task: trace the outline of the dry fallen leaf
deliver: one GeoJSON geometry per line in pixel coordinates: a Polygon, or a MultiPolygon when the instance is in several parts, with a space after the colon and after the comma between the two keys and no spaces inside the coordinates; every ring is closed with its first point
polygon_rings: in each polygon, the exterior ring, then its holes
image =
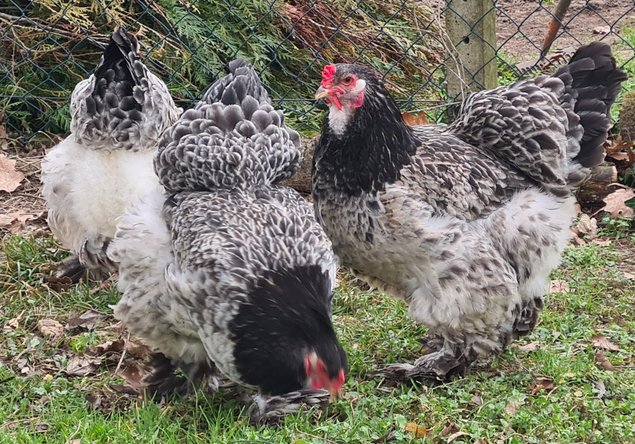
{"type": "Polygon", "coordinates": [[[41,433],[45,433],[49,431],[51,426],[48,424],[39,422],[35,424],[34,428],[36,432],[41,433]]]}
{"type": "Polygon", "coordinates": [[[90,309],[83,313],[79,316],[71,319],[67,322],[66,329],[69,330],[79,329],[88,330],[93,330],[95,326],[101,323],[105,320],[106,316],[103,314],[90,309]]]}
{"type": "Polygon", "coordinates": [[[518,402],[514,401],[509,401],[504,410],[508,415],[512,416],[516,413],[520,406],[518,402]]]}
{"type": "Polygon", "coordinates": [[[87,393],[85,397],[90,406],[103,413],[110,413],[116,410],[124,409],[131,405],[138,398],[136,394],[131,395],[127,393],[110,390],[103,391],[99,390],[87,393]]]}
{"type": "Polygon", "coordinates": [[[610,351],[618,351],[620,350],[619,346],[611,342],[606,336],[602,335],[593,335],[591,339],[593,346],[602,349],[610,351]]]}
{"type": "Polygon", "coordinates": [[[449,436],[446,442],[448,444],[452,442],[456,439],[462,436],[468,436],[468,434],[466,432],[458,431],[449,436]]]}
{"type": "Polygon", "coordinates": [[[42,319],[37,322],[38,331],[45,337],[53,338],[53,339],[61,337],[63,333],[64,329],[63,325],[59,322],[53,319],[42,319]]]}
{"type": "Polygon", "coordinates": [[[601,210],[609,213],[614,218],[622,217],[627,218],[632,218],[635,211],[624,203],[635,197],[635,191],[630,188],[622,188],[613,192],[604,198],[605,205],[601,210]]]}
{"type": "Polygon", "coordinates": [[[7,139],[6,122],[6,118],[5,114],[1,109],[0,111],[0,140],[5,139],[7,139]]]}
{"type": "Polygon", "coordinates": [[[117,375],[123,378],[127,385],[129,387],[139,393],[142,393],[145,386],[144,379],[148,373],[144,368],[139,365],[135,363],[127,363],[118,370],[117,375]]]}
{"type": "Polygon", "coordinates": [[[578,222],[575,226],[573,230],[578,236],[588,239],[592,239],[597,237],[597,230],[598,228],[596,219],[591,217],[587,214],[584,213],[580,215],[578,222]]]}
{"type": "Polygon", "coordinates": [[[89,351],[94,354],[99,355],[104,355],[107,353],[121,353],[124,348],[124,339],[118,339],[116,340],[112,340],[104,342],[104,343],[89,347],[89,351]]]}
{"type": "Polygon", "coordinates": [[[629,159],[629,155],[628,153],[623,151],[618,151],[620,152],[615,152],[608,154],[607,152],[607,157],[609,157],[615,160],[620,161],[628,161],[629,159]]]}
{"type": "Polygon", "coordinates": [[[3,330],[10,330],[17,329],[19,326],[20,321],[24,312],[22,312],[16,317],[11,319],[6,322],[3,328],[3,330]]]}
{"type": "Polygon", "coordinates": [[[153,353],[151,349],[136,338],[132,337],[126,340],[125,347],[127,356],[144,359],[152,355],[153,353]]]}
{"type": "Polygon", "coordinates": [[[534,341],[520,346],[518,346],[518,350],[522,352],[530,352],[535,350],[538,349],[539,345],[538,341],[534,341]]]}
{"type": "Polygon", "coordinates": [[[551,280],[549,288],[548,293],[569,293],[569,287],[567,282],[562,280],[551,280]]]}
{"type": "Polygon", "coordinates": [[[424,437],[428,434],[428,430],[426,428],[415,423],[410,422],[405,424],[405,430],[416,438],[420,438],[424,437]]]}
{"type": "Polygon", "coordinates": [[[429,124],[429,121],[425,112],[422,111],[418,112],[403,112],[402,115],[405,123],[409,126],[417,126],[422,125],[429,124]]]}
{"type": "Polygon", "coordinates": [[[530,390],[531,395],[535,395],[542,391],[551,391],[556,388],[553,379],[546,377],[541,377],[536,379],[530,390]]]}
{"type": "Polygon", "coordinates": [[[598,351],[595,355],[595,362],[598,368],[600,368],[606,370],[614,370],[614,366],[612,364],[601,351],[598,351]]]}
{"type": "Polygon", "coordinates": [[[68,362],[65,373],[70,376],[86,376],[95,374],[101,362],[101,358],[79,354],[81,355],[72,356],[68,362]]]}
{"type": "Polygon", "coordinates": [[[630,280],[631,280],[635,279],[635,274],[634,274],[627,272],[622,272],[624,278],[630,280]]]}
{"type": "Polygon", "coordinates": [[[27,211],[20,209],[20,210],[5,214],[0,214],[0,229],[4,229],[14,234],[18,232],[25,227],[27,221],[38,220],[44,216],[44,212],[42,211],[37,212],[27,211]]]}
{"type": "Polygon", "coordinates": [[[24,174],[20,172],[15,170],[15,165],[16,161],[8,158],[4,154],[0,154],[0,191],[12,192],[18,187],[24,178],[24,174]]]}
{"type": "Polygon", "coordinates": [[[594,386],[594,390],[597,394],[597,399],[601,399],[606,395],[607,391],[604,383],[600,380],[596,381],[595,380],[593,384],[594,386]]]}
{"type": "Polygon", "coordinates": [[[450,423],[443,428],[440,433],[440,436],[446,436],[450,435],[459,431],[459,427],[452,423],[450,423]]]}
{"type": "Polygon", "coordinates": [[[49,288],[54,291],[61,292],[69,289],[73,284],[71,278],[67,276],[43,276],[43,283],[49,288]]]}

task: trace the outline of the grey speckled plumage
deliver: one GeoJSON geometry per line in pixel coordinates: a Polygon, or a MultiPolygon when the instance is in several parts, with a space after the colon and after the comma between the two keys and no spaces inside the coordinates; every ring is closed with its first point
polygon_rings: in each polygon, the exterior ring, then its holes
{"type": "Polygon", "coordinates": [[[395,365],[382,374],[399,379],[428,376],[439,377],[465,373],[475,359],[503,349],[512,338],[531,331],[538,319],[550,272],[557,266],[569,238],[569,226],[575,214],[572,190],[586,179],[590,168],[602,159],[602,146],[609,129],[609,109],[626,75],[617,69],[607,44],[596,43],[580,48],[569,63],[554,74],[471,95],[464,103],[456,121],[449,126],[406,127],[394,101],[370,69],[353,65],[332,65],[326,68],[317,97],[328,97],[330,108],[315,155],[313,174],[313,193],[316,216],[325,229],[339,258],[372,284],[408,302],[411,317],[429,327],[434,351],[411,365],[395,365]]]}
{"type": "Polygon", "coordinates": [[[158,140],[164,130],[174,122],[180,111],[175,105],[164,82],[151,72],[139,58],[137,38],[120,27],[112,34],[110,42],[94,74],[76,86],[71,97],[71,130],[77,142],[93,149],[116,150],[122,149],[135,151],[156,149],[158,140]]]}
{"type": "Polygon", "coordinates": [[[177,119],[180,111],[175,105],[164,83],[147,69],[139,59],[137,39],[120,27],[113,33],[99,65],[91,76],[77,85],[71,97],[71,134],[47,154],[42,163],[42,192],[47,204],[49,226],[60,243],[79,256],[61,265],[61,274],[76,280],[81,276],[83,266],[100,276],[102,271],[112,271],[115,266],[105,252],[115,232],[116,221],[128,205],[134,203],[141,197],[160,188],[152,163],[160,134],[177,119]]]}
{"type": "MultiPolygon", "coordinates": [[[[277,395],[308,388],[303,360],[312,350],[337,372],[346,365],[343,351],[337,341],[330,318],[330,297],[335,280],[336,260],[328,239],[309,206],[296,191],[271,183],[292,172],[298,161],[298,134],[284,127],[282,113],[272,108],[264,88],[251,68],[243,62],[235,61],[230,66],[230,74],[215,83],[194,110],[185,113],[163,137],[155,163],[159,178],[170,192],[168,198],[159,192],[127,211],[121,220],[109,252],[119,263],[119,287],[124,295],[113,311],[134,334],[182,368],[216,368],[237,383],[277,395]]],[[[254,417],[265,420],[289,410],[276,403],[261,402],[254,417]]],[[[292,396],[284,398],[293,404],[298,400],[292,396]]]]}
{"type": "Polygon", "coordinates": [[[182,191],[206,190],[217,187],[234,188],[251,186],[258,183],[272,184],[289,177],[299,167],[300,155],[298,149],[300,142],[299,134],[285,125],[283,113],[273,107],[266,91],[252,68],[241,60],[230,63],[230,74],[214,83],[195,107],[185,112],[176,124],[165,134],[155,161],[155,166],[163,186],[171,192],[182,191]]]}

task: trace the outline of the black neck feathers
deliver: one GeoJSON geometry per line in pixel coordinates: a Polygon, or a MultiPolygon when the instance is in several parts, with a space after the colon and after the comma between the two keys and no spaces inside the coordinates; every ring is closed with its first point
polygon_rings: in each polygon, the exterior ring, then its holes
{"type": "Polygon", "coordinates": [[[330,317],[330,278],[317,266],[306,266],[287,270],[270,272],[263,275],[249,296],[248,302],[242,304],[230,326],[235,342],[234,355],[237,369],[245,383],[259,387],[264,393],[281,394],[304,388],[306,380],[304,358],[311,351],[315,351],[325,362],[328,368],[345,368],[346,362],[343,350],[337,341],[330,317]]]}
{"type": "Polygon", "coordinates": [[[367,80],[365,99],[363,105],[357,109],[341,135],[334,134],[329,125],[328,116],[323,126],[322,134],[316,149],[314,161],[314,183],[324,176],[340,190],[350,195],[359,195],[363,192],[371,192],[384,189],[385,185],[399,180],[402,167],[410,163],[410,157],[415,154],[418,141],[412,132],[411,128],[406,125],[396,104],[384,87],[377,79],[367,80]]]}

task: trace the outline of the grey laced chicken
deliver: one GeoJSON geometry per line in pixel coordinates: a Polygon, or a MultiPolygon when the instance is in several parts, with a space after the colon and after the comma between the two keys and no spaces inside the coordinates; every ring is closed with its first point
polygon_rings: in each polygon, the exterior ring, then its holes
{"type": "Polygon", "coordinates": [[[89,269],[95,276],[102,276],[116,268],[106,254],[108,244],[115,233],[116,221],[126,207],[145,195],[160,188],[152,163],[160,135],[176,120],[180,111],[175,105],[164,82],[150,72],[139,58],[137,39],[120,27],[112,35],[101,60],[94,73],[75,87],[71,99],[71,134],[48,153],[42,163],[42,190],[48,209],[48,225],[61,244],[75,253],[60,266],[60,275],[77,282],[89,269]]]}
{"type": "Polygon", "coordinates": [[[371,68],[342,64],[326,66],[316,98],[325,98],[330,108],[315,152],[313,170],[313,197],[316,216],[333,243],[335,254],[369,283],[407,302],[412,319],[429,327],[431,352],[411,364],[394,364],[379,373],[398,382],[413,378],[440,378],[465,374],[476,359],[500,351],[515,337],[530,332],[536,325],[551,271],[558,265],[570,234],[569,226],[575,216],[573,190],[587,178],[590,168],[601,162],[610,124],[609,111],[626,76],[617,68],[608,45],[596,42],[579,48],[568,64],[550,76],[544,76],[473,94],[463,102],[456,121],[450,125],[406,126],[393,99],[371,68]]]}
{"type": "Polygon", "coordinates": [[[216,369],[239,385],[254,388],[261,393],[251,407],[252,422],[274,421],[304,404],[323,405],[330,395],[336,395],[344,382],[347,361],[331,322],[330,305],[337,263],[330,242],[304,199],[294,190],[276,184],[292,174],[299,164],[299,135],[284,124],[282,111],[275,110],[255,71],[240,59],[230,63],[230,74],[214,83],[195,107],[185,112],[161,140],[155,161],[156,172],[168,196],[156,192],[124,214],[109,252],[119,265],[119,288],[124,294],[113,314],[159,354],[155,371],[146,381],[150,391],[160,396],[202,385],[216,369]],[[179,368],[187,375],[186,379],[176,377],[174,370],[179,368]]]}

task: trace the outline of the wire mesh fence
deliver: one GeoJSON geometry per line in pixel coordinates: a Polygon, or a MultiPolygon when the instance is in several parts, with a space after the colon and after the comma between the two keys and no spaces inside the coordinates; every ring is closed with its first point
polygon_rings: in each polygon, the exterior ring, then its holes
{"type": "Polygon", "coordinates": [[[551,53],[541,59],[543,41],[557,5],[553,1],[479,0],[471,3],[483,3],[482,18],[463,19],[456,0],[386,0],[382,1],[322,0],[81,0],[5,0],[0,6],[0,107],[4,111],[7,130],[14,135],[27,139],[40,132],[65,133],[69,124],[68,104],[73,86],[93,71],[113,29],[121,24],[139,37],[143,57],[150,69],[165,80],[178,103],[185,108],[193,104],[209,84],[224,72],[228,62],[237,57],[245,58],[255,66],[274,99],[285,111],[291,124],[306,134],[319,130],[319,111],[311,97],[320,80],[321,67],[328,62],[364,63],[372,66],[385,77],[390,89],[405,110],[425,110],[432,118],[443,119],[445,110],[454,98],[448,96],[448,74],[463,44],[478,42],[490,50],[481,67],[460,72],[461,81],[469,88],[480,87],[480,74],[487,65],[495,64],[499,83],[509,82],[558,62],[558,55],[565,57],[581,43],[602,39],[612,42],[620,63],[635,71],[635,5],[633,0],[573,1],[563,17],[551,53]],[[469,26],[468,32],[456,36],[446,31],[447,14],[455,14],[469,26]],[[484,37],[482,23],[487,14],[496,14],[497,31],[494,39],[484,37]]]}

